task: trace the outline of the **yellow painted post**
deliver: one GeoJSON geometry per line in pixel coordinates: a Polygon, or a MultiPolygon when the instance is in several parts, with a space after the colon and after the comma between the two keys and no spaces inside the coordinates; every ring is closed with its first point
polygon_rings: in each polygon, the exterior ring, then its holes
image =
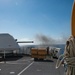
{"type": "Polygon", "coordinates": [[[72,28],[71,32],[72,30],[72,34],[75,38],[75,0],[74,3],[72,11],[72,21],[71,22],[72,28]]]}

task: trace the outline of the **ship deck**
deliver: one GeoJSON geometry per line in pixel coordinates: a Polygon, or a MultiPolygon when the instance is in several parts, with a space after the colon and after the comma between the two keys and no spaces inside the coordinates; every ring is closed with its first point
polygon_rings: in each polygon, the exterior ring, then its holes
{"type": "Polygon", "coordinates": [[[61,67],[58,69],[55,68],[56,63],[56,59],[47,60],[39,61],[34,61],[33,58],[32,58],[28,56],[25,56],[21,57],[14,57],[6,58],[5,62],[4,60],[0,60],[0,75],[64,75],[65,71],[64,73],[64,67],[61,67]]]}

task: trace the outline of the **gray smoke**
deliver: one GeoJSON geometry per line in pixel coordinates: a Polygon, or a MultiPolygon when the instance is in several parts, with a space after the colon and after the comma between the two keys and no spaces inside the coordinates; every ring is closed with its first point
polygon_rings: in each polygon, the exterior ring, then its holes
{"type": "Polygon", "coordinates": [[[35,39],[38,43],[43,44],[54,44],[55,42],[55,40],[50,37],[47,36],[42,34],[37,34],[35,37],[35,39]]]}
{"type": "Polygon", "coordinates": [[[43,34],[37,34],[35,37],[35,41],[40,44],[65,44],[68,37],[64,36],[61,37],[61,39],[55,39],[49,36],[47,36],[43,34]]]}

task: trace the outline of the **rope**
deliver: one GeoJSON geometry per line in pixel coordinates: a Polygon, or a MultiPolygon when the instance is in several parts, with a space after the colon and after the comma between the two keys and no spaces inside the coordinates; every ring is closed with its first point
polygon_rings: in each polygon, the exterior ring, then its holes
{"type": "Polygon", "coordinates": [[[64,59],[63,55],[60,55],[57,61],[56,65],[56,69],[60,67],[65,58],[64,59]],[[61,59],[62,57],[62,61],[61,59]]]}
{"type": "Polygon", "coordinates": [[[65,61],[67,65],[67,70],[66,75],[75,75],[75,38],[71,36],[66,43],[64,54],[60,56],[58,60],[57,59],[56,68],[59,68],[61,65],[63,61],[65,61]],[[62,57],[62,60],[59,59],[62,57]]]}

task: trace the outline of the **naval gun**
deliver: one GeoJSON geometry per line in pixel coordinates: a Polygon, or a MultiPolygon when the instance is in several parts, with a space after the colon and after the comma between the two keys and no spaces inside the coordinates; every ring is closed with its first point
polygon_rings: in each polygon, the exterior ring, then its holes
{"type": "Polygon", "coordinates": [[[21,49],[20,48],[20,47],[18,43],[33,43],[33,41],[17,41],[17,39],[13,39],[15,38],[11,35],[7,33],[1,33],[0,36],[0,54],[2,57],[3,55],[5,59],[6,54],[9,55],[7,54],[12,54],[15,49],[16,51],[21,49]]]}

